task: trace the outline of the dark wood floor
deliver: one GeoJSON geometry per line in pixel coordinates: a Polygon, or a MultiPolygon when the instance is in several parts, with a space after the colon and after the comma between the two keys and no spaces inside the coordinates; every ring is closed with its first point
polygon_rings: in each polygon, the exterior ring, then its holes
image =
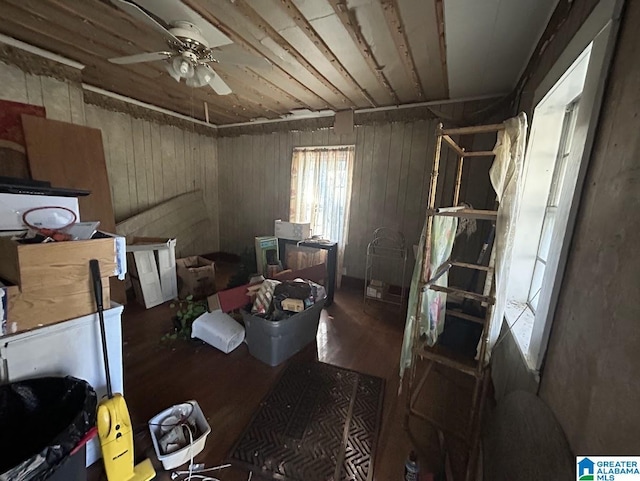
{"type": "MultiPolygon", "coordinates": [[[[313,359],[385,378],[386,382],[382,430],[375,461],[375,481],[402,480],[404,462],[413,445],[403,426],[405,396],[398,396],[398,366],[404,326],[404,315],[387,307],[363,309],[361,290],[344,286],[336,295],[335,303],[323,313],[317,336],[317,341],[282,365],[272,368],[253,358],[244,344],[228,355],[200,342],[175,341],[169,344],[161,343],[159,338],[171,328],[171,310],[167,304],[146,311],[133,301],[125,309],[123,319],[125,395],[134,424],[136,458],[150,457],[156,467],[159,480],[170,480],[170,473],[164,472],[154,454],[146,422],[157,413],[174,404],[193,399],[198,401],[212,429],[204,450],[195,460],[210,466],[222,463],[258,406],[288,362],[313,359]]],[[[427,388],[423,397],[427,405],[449,422],[455,424],[466,417],[471,382],[463,377],[456,383],[438,382],[437,372],[433,386],[427,388]]],[[[444,467],[437,436],[430,426],[416,423],[412,427],[412,432],[417,433],[418,449],[423,472],[440,473],[444,467]]],[[[231,467],[218,475],[222,481],[246,480],[248,473],[231,467]]],[[[100,462],[89,470],[89,481],[105,479],[100,462]]],[[[465,469],[460,462],[454,464],[454,471],[465,469]]],[[[450,449],[456,451],[457,447],[451,444],[450,449]]]]}

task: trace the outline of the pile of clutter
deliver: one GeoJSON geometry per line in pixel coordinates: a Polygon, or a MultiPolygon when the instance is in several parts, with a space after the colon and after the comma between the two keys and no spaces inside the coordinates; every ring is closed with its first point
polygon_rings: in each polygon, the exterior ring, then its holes
{"type": "Polygon", "coordinates": [[[326,292],[323,286],[301,278],[280,281],[257,276],[252,278],[250,284],[218,292],[207,299],[209,312],[205,313],[193,321],[191,335],[226,353],[230,353],[244,341],[254,357],[272,366],[278,365],[315,340],[320,317],[326,298],[326,292]],[[243,326],[227,313],[241,310],[243,326]]]}
{"type": "Polygon", "coordinates": [[[310,308],[318,302],[326,298],[326,294],[324,286],[299,278],[291,281],[282,281],[267,279],[260,284],[251,285],[248,289],[248,293],[253,302],[251,309],[252,314],[271,321],[281,321],[287,319],[296,314],[310,308]]]}

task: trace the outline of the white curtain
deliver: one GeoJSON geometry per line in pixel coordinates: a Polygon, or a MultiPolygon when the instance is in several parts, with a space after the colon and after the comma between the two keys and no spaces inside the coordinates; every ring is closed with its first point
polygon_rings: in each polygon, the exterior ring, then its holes
{"type": "Polygon", "coordinates": [[[291,177],[290,222],[311,222],[312,235],[318,235],[325,239],[338,242],[337,285],[340,286],[344,257],[344,251],[348,241],[348,230],[354,156],[354,146],[295,148],[293,153],[291,177]]]}

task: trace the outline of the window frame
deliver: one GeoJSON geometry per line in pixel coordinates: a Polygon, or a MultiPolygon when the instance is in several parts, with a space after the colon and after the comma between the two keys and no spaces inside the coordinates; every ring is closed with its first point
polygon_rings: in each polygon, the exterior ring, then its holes
{"type": "MultiPolygon", "coordinates": [[[[613,56],[624,0],[601,0],[570,42],[534,93],[534,106],[538,106],[590,44],[592,45],[574,131],[573,146],[569,155],[566,177],[561,187],[560,198],[566,200],[556,214],[550,248],[535,313],[524,302],[524,309],[520,313],[523,319],[517,329],[518,320],[514,318],[515,308],[523,305],[510,299],[512,307],[505,310],[505,317],[529,369],[535,372],[542,370],[559,295],[561,289],[587,169],[592,150],[610,64],[613,56]],[[523,328],[530,329],[530,334],[521,332],[523,328]]],[[[526,151],[529,156],[530,144],[526,151]]]]}
{"type": "Polygon", "coordinates": [[[536,250],[530,286],[527,295],[526,304],[535,316],[536,312],[538,296],[541,291],[547,264],[552,246],[550,238],[545,256],[540,252],[543,247],[545,229],[550,229],[549,235],[553,236],[557,214],[562,200],[561,191],[569,160],[574,133],[579,109],[580,95],[566,106],[562,123],[562,131],[559,141],[558,149],[553,168],[547,200],[542,220],[542,224],[536,250]],[[542,267],[542,278],[537,286],[533,287],[537,277],[536,275],[539,263],[542,267]],[[553,221],[549,228],[549,221],[552,217],[553,221]]]}

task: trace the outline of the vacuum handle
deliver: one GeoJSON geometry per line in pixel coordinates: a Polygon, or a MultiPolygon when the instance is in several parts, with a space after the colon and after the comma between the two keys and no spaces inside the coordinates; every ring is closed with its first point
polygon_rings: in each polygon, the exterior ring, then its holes
{"type": "Polygon", "coordinates": [[[103,296],[102,283],[100,273],[99,262],[95,259],[90,259],[90,269],[94,294],[97,308],[99,310],[103,310],[103,296]]]}
{"type": "Polygon", "coordinates": [[[90,259],[90,270],[95,300],[99,318],[103,356],[105,368],[107,393],[109,399],[113,398],[113,395],[110,376],[110,370],[108,357],[106,337],[104,317],[104,313],[102,283],[100,275],[99,261],[95,259],[90,259]]]}

